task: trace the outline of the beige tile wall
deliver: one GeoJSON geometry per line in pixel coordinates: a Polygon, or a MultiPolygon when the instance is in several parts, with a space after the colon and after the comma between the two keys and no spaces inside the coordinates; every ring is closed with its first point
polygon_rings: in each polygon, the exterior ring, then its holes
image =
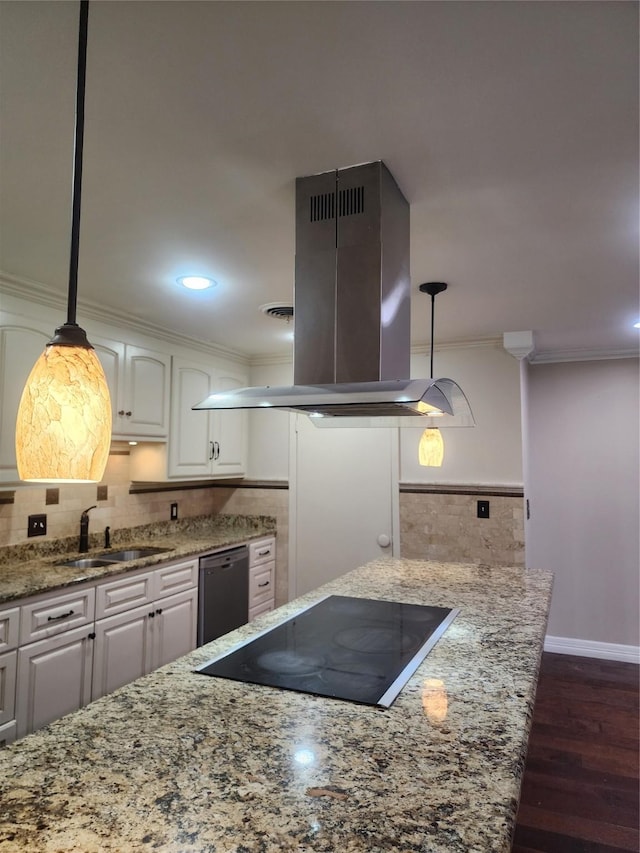
{"type": "Polygon", "coordinates": [[[401,555],[411,559],[428,559],[483,564],[524,566],[524,522],[523,497],[493,495],[482,492],[476,494],[434,493],[413,493],[400,490],[401,555]],[[490,518],[477,519],[477,500],[488,500],[490,504],[490,518]]]}

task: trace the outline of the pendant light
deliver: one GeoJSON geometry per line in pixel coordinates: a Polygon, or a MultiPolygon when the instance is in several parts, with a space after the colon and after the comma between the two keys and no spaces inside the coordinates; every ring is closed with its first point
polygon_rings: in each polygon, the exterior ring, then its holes
{"type": "MultiPolygon", "coordinates": [[[[441,467],[444,459],[444,443],[440,429],[430,427],[425,429],[421,437],[418,450],[419,464],[424,467],[441,467]]],[[[419,290],[431,296],[431,330],[430,363],[430,378],[433,379],[434,326],[435,296],[447,289],[447,284],[442,282],[430,282],[419,285],[419,290]]],[[[437,415],[438,411],[431,411],[431,416],[437,415]]]]}
{"type": "Polygon", "coordinates": [[[81,195],[88,10],[89,0],[80,0],[73,185],[71,245],[66,323],[58,328],[30,373],[20,401],[16,425],[16,450],[18,473],[21,480],[40,482],[97,482],[101,480],[107,463],[111,438],[111,402],[104,372],[99,360],[84,331],[76,322],[77,282],[81,195]]]}

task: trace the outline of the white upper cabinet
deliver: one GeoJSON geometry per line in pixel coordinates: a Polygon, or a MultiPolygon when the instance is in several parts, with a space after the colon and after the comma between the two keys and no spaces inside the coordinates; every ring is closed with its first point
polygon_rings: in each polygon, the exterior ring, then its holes
{"type": "Polygon", "coordinates": [[[170,379],[170,356],[137,346],[94,337],[92,342],[104,369],[111,396],[113,420],[113,437],[121,439],[153,438],[162,439],[168,435],[170,379]]]}
{"type": "Polygon", "coordinates": [[[0,311],[0,482],[14,482],[18,480],[15,446],[15,430],[17,413],[23,389],[30,372],[53,334],[54,329],[36,321],[32,322],[0,311]]]}
{"type": "Polygon", "coordinates": [[[247,423],[246,413],[242,411],[193,411],[192,406],[201,401],[216,390],[227,390],[247,385],[247,377],[238,370],[237,374],[174,357],[172,373],[172,391],[171,428],[169,446],[169,476],[187,478],[203,476],[243,476],[246,467],[247,423]]]}
{"type": "MultiPolygon", "coordinates": [[[[248,377],[243,366],[215,356],[209,358],[198,350],[178,343],[178,355],[173,345],[152,338],[113,326],[82,322],[104,369],[111,397],[113,439],[141,442],[131,452],[131,480],[144,482],[178,479],[240,477],[245,475],[248,449],[248,415],[246,411],[194,412],[191,407],[216,390],[225,390],[248,385],[248,377]]],[[[53,335],[55,323],[49,319],[50,309],[12,296],[7,299],[7,310],[0,310],[0,483],[18,483],[15,449],[15,423],[21,394],[31,369],[53,335]]]]}
{"type": "Polygon", "coordinates": [[[246,471],[248,417],[245,411],[193,411],[192,406],[204,399],[215,390],[225,390],[246,385],[248,380],[242,372],[227,371],[174,356],[172,366],[170,429],[168,447],[137,446],[131,450],[131,476],[133,481],[161,481],[167,479],[183,479],[241,477],[246,471]]]}

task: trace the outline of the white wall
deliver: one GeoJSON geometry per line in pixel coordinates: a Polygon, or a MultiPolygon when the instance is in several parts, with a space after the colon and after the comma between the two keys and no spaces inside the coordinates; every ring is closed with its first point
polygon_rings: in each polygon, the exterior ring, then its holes
{"type": "Polygon", "coordinates": [[[527,365],[528,454],[525,493],[530,502],[531,518],[526,524],[527,567],[551,569],[556,575],[548,632],[551,636],[634,646],[639,645],[639,430],[638,359],[527,365]]]}
{"type": "MultiPolygon", "coordinates": [[[[249,414],[249,449],[248,453],[247,478],[255,480],[289,480],[289,441],[290,421],[294,416],[289,413],[275,410],[251,410],[249,414]]],[[[252,365],[250,375],[250,386],[270,385],[275,386],[283,385],[287,386],[293,384],[293,369],[292,362],[281,364],[252,365]]]]}
{"type": "MultiPolygon", "coordinates": [[[[436,350],[434,358],[434,375],[451,378],[459,384],[468,397],[476,422],[476,427],[443,430],[445,445],[445,458],[442,468],[421,468],[417,460],[417,450],[422,427],[400,429],[401,463],[400,482],[522,486],[522,466],[519,363],[497,343],[484,345],[436,350]]],[[[290,418],[286,413],[267,410],[250,412],[250,437],[248,477],[261,480],[287,479],[290,418]]],[[[292,363],[252,365],[250,379],[251,385],[288,385],[293,383],[292,363]]],[[[428,377],[430,372],[429,355],[416,354],[411,357],[411,377],[428,377]]]]}
{"type": "MultiPolygon", "coordinates": [[[[499,343],[468,347],[436,349],[434,356],[434,376],[450,378],[458,383],[469,401],[476,423],[474,428],[451,428],[442,430],[445,446],[445,456],[442,468],[423,468],[418,463],[418,445],[422,429],[401,428],[401,482],[439,484],[522,485],[521,415],[520,410],[520,370],[518,361],[504,350],[499,343]]],[[[430,377],[429,355],[412,355],[411,364],[411,378],[430,377]]]]}

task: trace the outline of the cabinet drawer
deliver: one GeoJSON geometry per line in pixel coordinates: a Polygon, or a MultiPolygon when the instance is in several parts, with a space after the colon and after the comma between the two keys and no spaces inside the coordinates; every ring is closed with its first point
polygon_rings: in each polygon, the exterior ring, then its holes
{"type": "Polygon", "coordinates": [[[135,607],[150,603],[153,599],[153,572],[148,572],[132,576],[125,576],[113,581],[100,584],[96,590],[96,619],[98,619],[128,610],[135,607]]]}
{"type": "Polygon", "coordinates": [[[159,568],[154,573],[154,598],[160,598],[187,590],[197,586],[198,582],[198,560],[192,560],[184,562],[178,563],[159,568]]]}
{"type": "Polygon", "coordinates": [[[249,622],[253,621],[257,617],[264,613],[272,611],[274,608],[274,603],[273,598],[267,601],[250,609],[249,612],[249,622]]]}
{"type": "Polygon", "coordinates": [[[95,588],[87,588],[81,590],[53,596],[28,604],[23,605],[20,623],[20,646],[35,641],[56,635],[73,628],[94,622],[95,604],[95,588]]]}
{"type": "Polygon", "coordinates": [[[0,653],[16,648],[18,644],[19,634],[20,607],[13,608],[0,611],[0,653]]]}
{"type": "Polygon", "coordinates": [[[252,608],[274,598],[275,568],[275,562],[258,565],[249,570],[249,608],[252,608]]]}
{"type": "Polygon", "coordinates": [[[249,565],[253,566],[275,560],[275,538],[269,538],[249,543],[249,565]]]}

